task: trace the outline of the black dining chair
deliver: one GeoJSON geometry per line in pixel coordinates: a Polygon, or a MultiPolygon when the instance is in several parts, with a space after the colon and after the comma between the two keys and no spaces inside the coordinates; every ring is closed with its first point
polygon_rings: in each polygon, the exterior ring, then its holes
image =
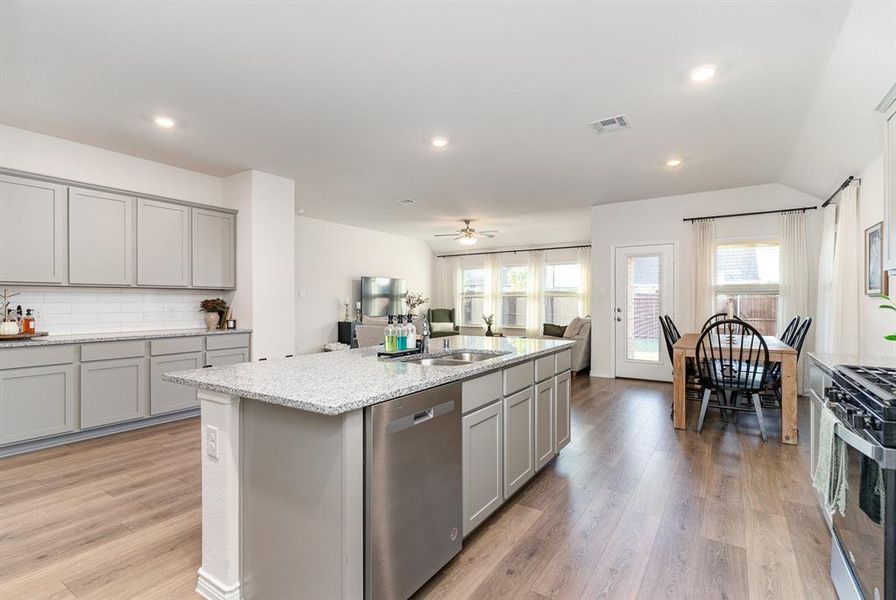
{"type": "Polygon", "coordinates": [[[707,410],[710,405],[711,394],[715,392],[717,400],[715,405],[722,411],[723,419],[727,411],[755,411],[758,419],[761,437],[767,443],[767,438],[759,393],[765,389],[766,378],[769,371],[769,351],[763,336],[752,326],[740,320],[726,319],[717,321],[704,330],[697,342],[696,351],[697,372],[704,390],[698,424],[698,433],[702,431],[707,410]],[[750,397],[753,406],[741,406],[738,402],[738,397],[750,397]],[[736,326],[739,332],[736,336],[729,333],[736,326]]]}
{"type": "MultiPolygon", "coordinates": [[[[718,322],[728,320],[727,313],[721,312],[713,315],[704,323],[701,332],[705,330],[712,325],[718,322]]],[[[732,330],[736,329],[739,323],[743,322],[741,318],[736,315],[730,320],[734,321],[729,326],[732,330]]]]}
{"type": "Polygon", "coordinates": [[[672,319],[670,315],[665,315],[664,320],[665,318],[666,325],[670,332],[671,336],[673,339],[673,343],[677,341],[682,337],[677,327],[672,319]]]}
{"type": "MultiPolygon", "coordinates": [[[[766,378],[766,386],[765,395],[771,395],[774,401],[774,405],[769,408],[780,408],[782,395],[781,386],[781,380],[782,368],[780,362],[775,362],[770,365],[768,375],[766,378]]],[[[806,317],[797,328],[794,329],[788,339],[782,338],[782,341],[793,348],[797,351],[797,363],[800,357],[802,348],[813,321],[811,317],[806,317]]]]}
{"type": "Polygon", "coordinates": [[[802,318],[798,315],[793,317],[785,328],[782,334],[778,336],[780,340],[786,344],[791,345],[789,340],[792,338],[798,329],[802,318]]]}

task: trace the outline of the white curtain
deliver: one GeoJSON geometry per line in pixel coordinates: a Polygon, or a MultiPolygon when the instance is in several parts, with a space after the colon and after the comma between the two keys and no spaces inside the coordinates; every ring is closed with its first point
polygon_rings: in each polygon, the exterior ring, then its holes
{"type": "Polygon", "coordinates": [[[797,315],[806,316],[808,312],[808,262],[805,219],[805,212],[782,212],[781,265],[781,308],[778,312],[778,332],[781,333],[792,318],[797,315]]]}
{"type": "Polygon", "coordinates": [[[579,316],[583,317],[591,315],[591,247],[578,248],[577,255],[577,259],[581,273],[581,287],[579,293],[579,316]]]}
{"type": "Polygon", "coordinates": [[[527,296],[526,331],[527,337],[535,337],[541,335],[544,321],[544,279],[545,253],[542,249],[528,252],[528,270],[529,274],[527,296]]]}
{"type": "Polygon", "coordinates": [[[715,225],[712,218],[692,221],[692,250],[694,270],[693,275],[693,327],[695,331],[715,312],[713,304],[714,280],[715,225]]]}
{"type": "Polygon", "coordinates": [[[822,227],[818,266],[817,307],[815,320],[813,324],[816,334],[816,351],[824,353],[831,353],[836,350],[831,343],[831,318],[833,298],[833,283],[837,209],[836,204],[831,204],[822,209],[822,227]]]}
{"type": "Polygon", "coordinates": [[[830,344],[838,354],[859,355],[858,317],[859,313],[859,299],[862,292],[862,284],[860,280],[862,269],[858,267],[864,262],[859,252],[857,205],[857,184],[852,184],[841,192],[839,203],[833,267],[832,289],[837,291],[831,295],[831,304],[830,319],[828,323],[830,344]]]}
{"type": "MultiPolygon", "coordinates": [[[[500,330],[502,326],[501,303],[501,254],[491,254],[486,256],[485,281],[484,315],[494,315],[494,324],[492,327],[493,331],[500,330]]],[[[485,327],[484,322],[481,326],[485,327]]]]}
{"type": "Polygon", "coordinates": [[[460,274],[460,257],[454,256],[436,259],[436,274],[433,297],[429,305],[433,308],[440,308],[455,309],[455,318],[458,323],[460,319],[459,308],[460,308],[458,299],[460,286],[459,282],[460,274]]]}

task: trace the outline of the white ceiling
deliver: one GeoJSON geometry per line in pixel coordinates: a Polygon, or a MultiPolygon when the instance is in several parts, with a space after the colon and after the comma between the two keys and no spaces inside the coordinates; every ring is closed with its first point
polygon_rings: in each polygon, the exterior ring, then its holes
{"type": "Polygon", "coordinates": [[[458,228],[460,218],[475,218],[474,227],[502,231],[483,247],[589,240],[589,205],[779,181],[796,144],[803,121],[849,6],[841,2],[395,3],[26,2],[4,1],[0,15],[0,122],[221,176],[252,168],[295,179],[298,204],[307,216],[422,237],[436,250],[457,250],[451,239],[435,241],[429,236],[458,228]],[[597,136],[586,123],[622,112],[630,116],[631,130],[597,136]],[[693,85],[688,70],[703,63],[718,64],[718,77],[704,85],[693,85]],[[180,121],[175,131],[160,130],[150,118],[162,112],[180,121]],[[450,137],[451,145],[438,151],[427,142],[434,134],[450,137]],[[676,171],[663,166],[671,155],[685,159],[676,171]],[[403,196],[417,201],[411,208],[392,203],[403,196]]]}

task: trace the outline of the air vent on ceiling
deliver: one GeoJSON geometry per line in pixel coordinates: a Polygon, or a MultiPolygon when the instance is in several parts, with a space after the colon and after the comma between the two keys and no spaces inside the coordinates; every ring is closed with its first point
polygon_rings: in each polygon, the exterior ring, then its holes
{"type": "Polygon", "coordinates": [[[631,127],[630,126],[630,121],[626,115],[623,114],[602,119],[589,123],[596,133],[601,134],[631,127]]]}

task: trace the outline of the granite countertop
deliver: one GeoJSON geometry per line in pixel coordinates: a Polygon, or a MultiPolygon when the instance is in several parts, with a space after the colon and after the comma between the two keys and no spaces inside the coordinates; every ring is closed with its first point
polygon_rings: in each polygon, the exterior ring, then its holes
{"type": "Polygon", "coordinates": [[[0,341],[0,349],[7,348],[40,346],[70,344],[151,339],[196,336],[223,335],[241,333],[251,333],[251,329],[220,330],[208,331],[204,329],[179,329],[177,330],[154,330],[123,332],[99,333],[64,335],[52,335],[29,339],[0,341]]]}
{"type": "Polygon", "coordinates": [[[375,356],[380,347],[338,351],[274,360],[168,373],[162,376],[165,380],[198,388],[271,403],[320,414],[337,415],[412,393],[468,378],[556,352],[572,345],[575,341],[467,336],[435,339],[433,355],[443,354],[442,340],[449,340],[451,349],[479,350],[504,353],[483,361],[457,366],[424,366],[403,362],[399,359],[381,359],[375,356]]]}
{"type": "Polygon", "coordinates": [[[811,360],[829,372],[833,371],[834,367],[841,365],[852,365],[872,367],[883,367],[896,368],[896,357],[874,356],[866,356],[810,352],[809,356],[811,360]]]}

